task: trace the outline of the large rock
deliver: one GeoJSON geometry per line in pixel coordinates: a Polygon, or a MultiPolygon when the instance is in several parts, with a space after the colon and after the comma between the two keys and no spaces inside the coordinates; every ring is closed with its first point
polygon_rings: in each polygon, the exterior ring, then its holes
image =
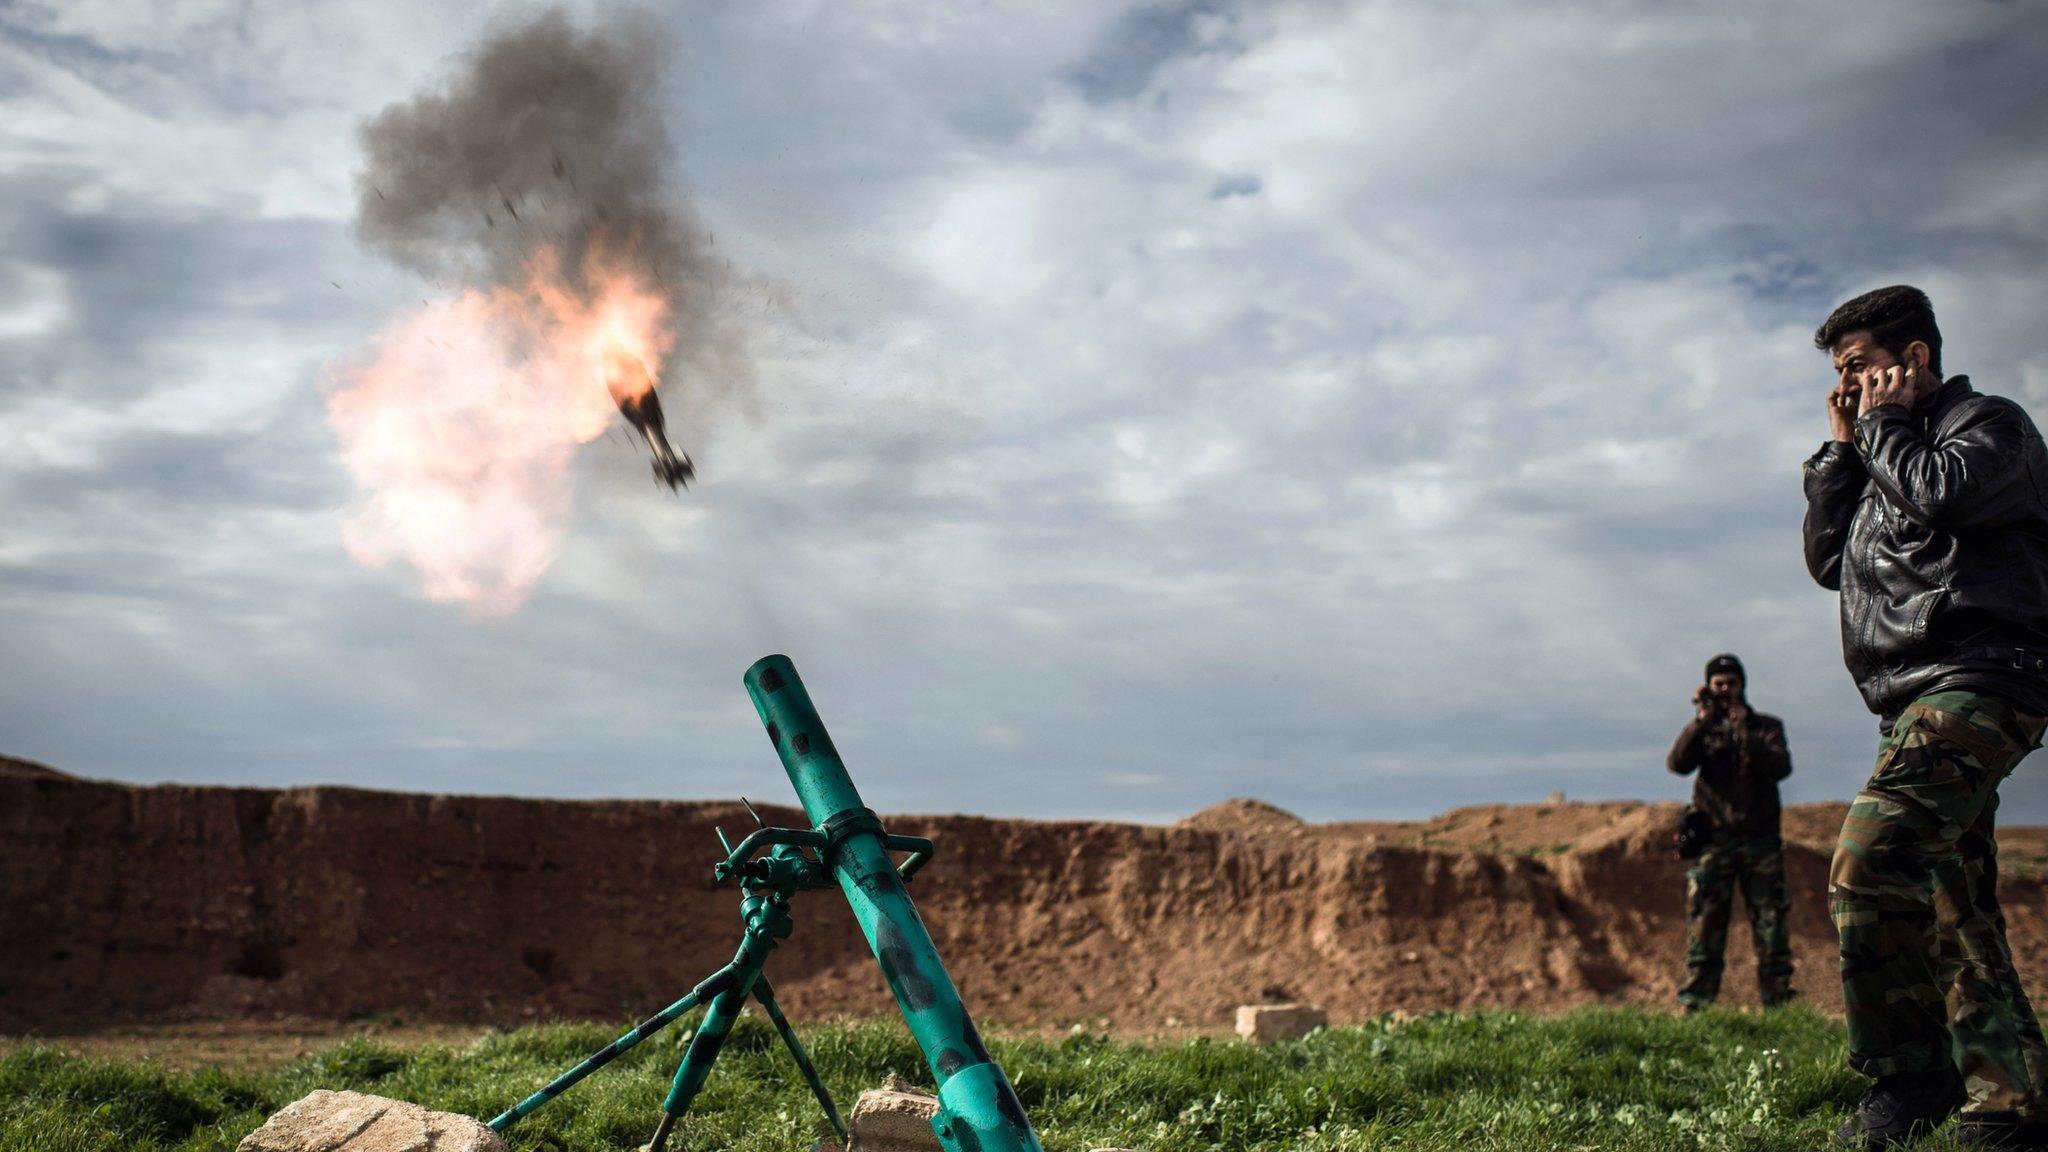
{"type": "Polygon", "coordinates": [[[495,1132],[471,1117],[429,1110],[407,1102],[348,1091],[318,1090],[281,1110],[241,1142],[237,1152],[506,1152],[506,1146],[495,1132]]]}
{"type": "Polygon", "coordinates": [[[1328,1023],[1327,1014],[1320,1008],[1305,1004],[1242,1005],[1236,1011],[1236,1033],[1253,1045],[1266,1045],[1302,1037],[1328,1023]]]}
{"type": "Polygon", "coordinates": [[[863,1092],[857,1101],[848,1122],[850,1140],[847,1152],[942,1152],[941,1145],[931,1122],[938,1109],[938,1099],[931,1094],[909,1086],[892,1077],[884,1087],[863,1092]]]}

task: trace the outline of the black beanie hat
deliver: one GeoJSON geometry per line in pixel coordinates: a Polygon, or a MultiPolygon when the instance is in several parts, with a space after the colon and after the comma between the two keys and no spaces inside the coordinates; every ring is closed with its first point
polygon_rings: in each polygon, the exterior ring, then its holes
{"type": "Polygon", "coordinates": [[[1733,674],[1741,678],[1746,682],[1746,675],[1742,663],[1735,655],[1724,653],[1714,657],[1707,662],[1703,679],[1709,680],[1717,674],[1733,674]]]}

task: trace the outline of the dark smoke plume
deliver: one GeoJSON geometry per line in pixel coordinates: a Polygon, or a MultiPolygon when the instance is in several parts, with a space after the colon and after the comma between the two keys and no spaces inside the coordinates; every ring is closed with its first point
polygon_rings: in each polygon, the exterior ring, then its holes
{"type": "Polygon", "coordinates": [[[361,129],[367,166],[358,179],[358,234],[365,244],[423,275],[485,286],[520,284],[534,255],[546,245],[560,262],[559,274],[575,284],[590,252],[631,252],[669,299],[678,336],[676,357],[729,382],[743,366],[715,329],[713,307],[720,278],[673,177],[671,147],[657,100],[670,42],[642,12],[614,10],[596,27],[582,28],[557,9],[495,35],[467,55],[440,87],[386,108],[361,129]]]}

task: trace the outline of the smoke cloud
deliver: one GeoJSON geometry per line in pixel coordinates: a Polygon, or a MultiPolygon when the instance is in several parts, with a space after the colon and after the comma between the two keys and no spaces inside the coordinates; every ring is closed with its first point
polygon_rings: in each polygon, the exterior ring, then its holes
{"type": "Polygon", "coordinates": [[[440,84],[377,115],[361,129],[366,162],[359,179],[358,235],[366,246],[435,281],[444,298],[393,320],[365,353],[335,366],[327,396],[329,418],[364,500],[343,534],[352,555],[374,567],[404,562],[418,573],[429,598],[463,603],[483,613],[511,612],[524,602],[561,547],[573,507],[571,464],[577,451],[624,414],[655,453],[654,475],[673,489],[689,481],[691,462],[668,443],[657,385],[673,404],[747,382],[746,362],[718,321],[719,277],[676,181],[658,96],[670,44],[642,13],[614,10],[599,26],[581,27],[556,10],[499,33],[465,56],[440,84]]]}
{"type": "Polygon", "coordinates": [[[711,310],[718,277],[673,176],[671,143],[656,98],[668,63],[669,41],[643,12],[615,9],[602,27],[580,28],[559,10],[551,10],[480,45],[441,87],[387,108],[361,129],[366,165],[358,180],[358,234],[365,245],[424,275],[482,286],[518,285],[530,277],[535,254],[545,251],[561,278],[575,284],[595,257],[632,256],[666,297],[683,351],[711,341],[711,310]]]}

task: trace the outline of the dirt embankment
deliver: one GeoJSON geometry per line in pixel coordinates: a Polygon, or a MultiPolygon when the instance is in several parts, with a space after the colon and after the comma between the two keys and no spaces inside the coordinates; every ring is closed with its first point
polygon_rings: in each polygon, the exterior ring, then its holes
{"type": "MultiPolygon", "coordinates": [[[[717,824],[732,832],[751,824],[737,804],[425,796],[322,787],[279,790],[110,784],[0,767],[0,1031],[67,1029],[117,1021],[387,1015],[419,1020],[514,1022],[537,1016],[630,1017],[672,999],[728,959],[738,938],[737,895],[710,882],[717,824]]],[[[912,891],[973,1011],[990,1019],[1022,1025],[1108,1017],[1120,1028],[1221,1026],[1236,1003],[1282,997],[1318,1001],[1343,1020],[1392,1009],[1501,1006],[1550,1011],[1588,1002],[1669,1003],[1681,964],[1683,868],[1666,849],[1675,806],[1619,803],[1467,808],[1421,823],[1307,825],[1268,805],[1233,800],[1172,827],[920,816],[891,817],[891,830],[934,836],[941,853],[912,891]]],[[[802,898],[796,933],[770,962],[780,998],[802,1015],[885,1010],[887,994],[842,901],[827,891],[802,898]]],[[[1823,888],[1835,808],[1816,806],[1787,814],[1799,990],[1822,1006],[1840,1007],[1823,888]]],[[[2048,972],[2048,925],[2039,865],[2045,830],[2013,829],[2003,890],[2016,955],[2036,987],[2048,972]]],[[[1733,931],[1728,1000],[1754,1003],[1746,929],[1733,931]]],[[[770,822],[797,823],[794,810],[769,808],[770,822]]]]}

